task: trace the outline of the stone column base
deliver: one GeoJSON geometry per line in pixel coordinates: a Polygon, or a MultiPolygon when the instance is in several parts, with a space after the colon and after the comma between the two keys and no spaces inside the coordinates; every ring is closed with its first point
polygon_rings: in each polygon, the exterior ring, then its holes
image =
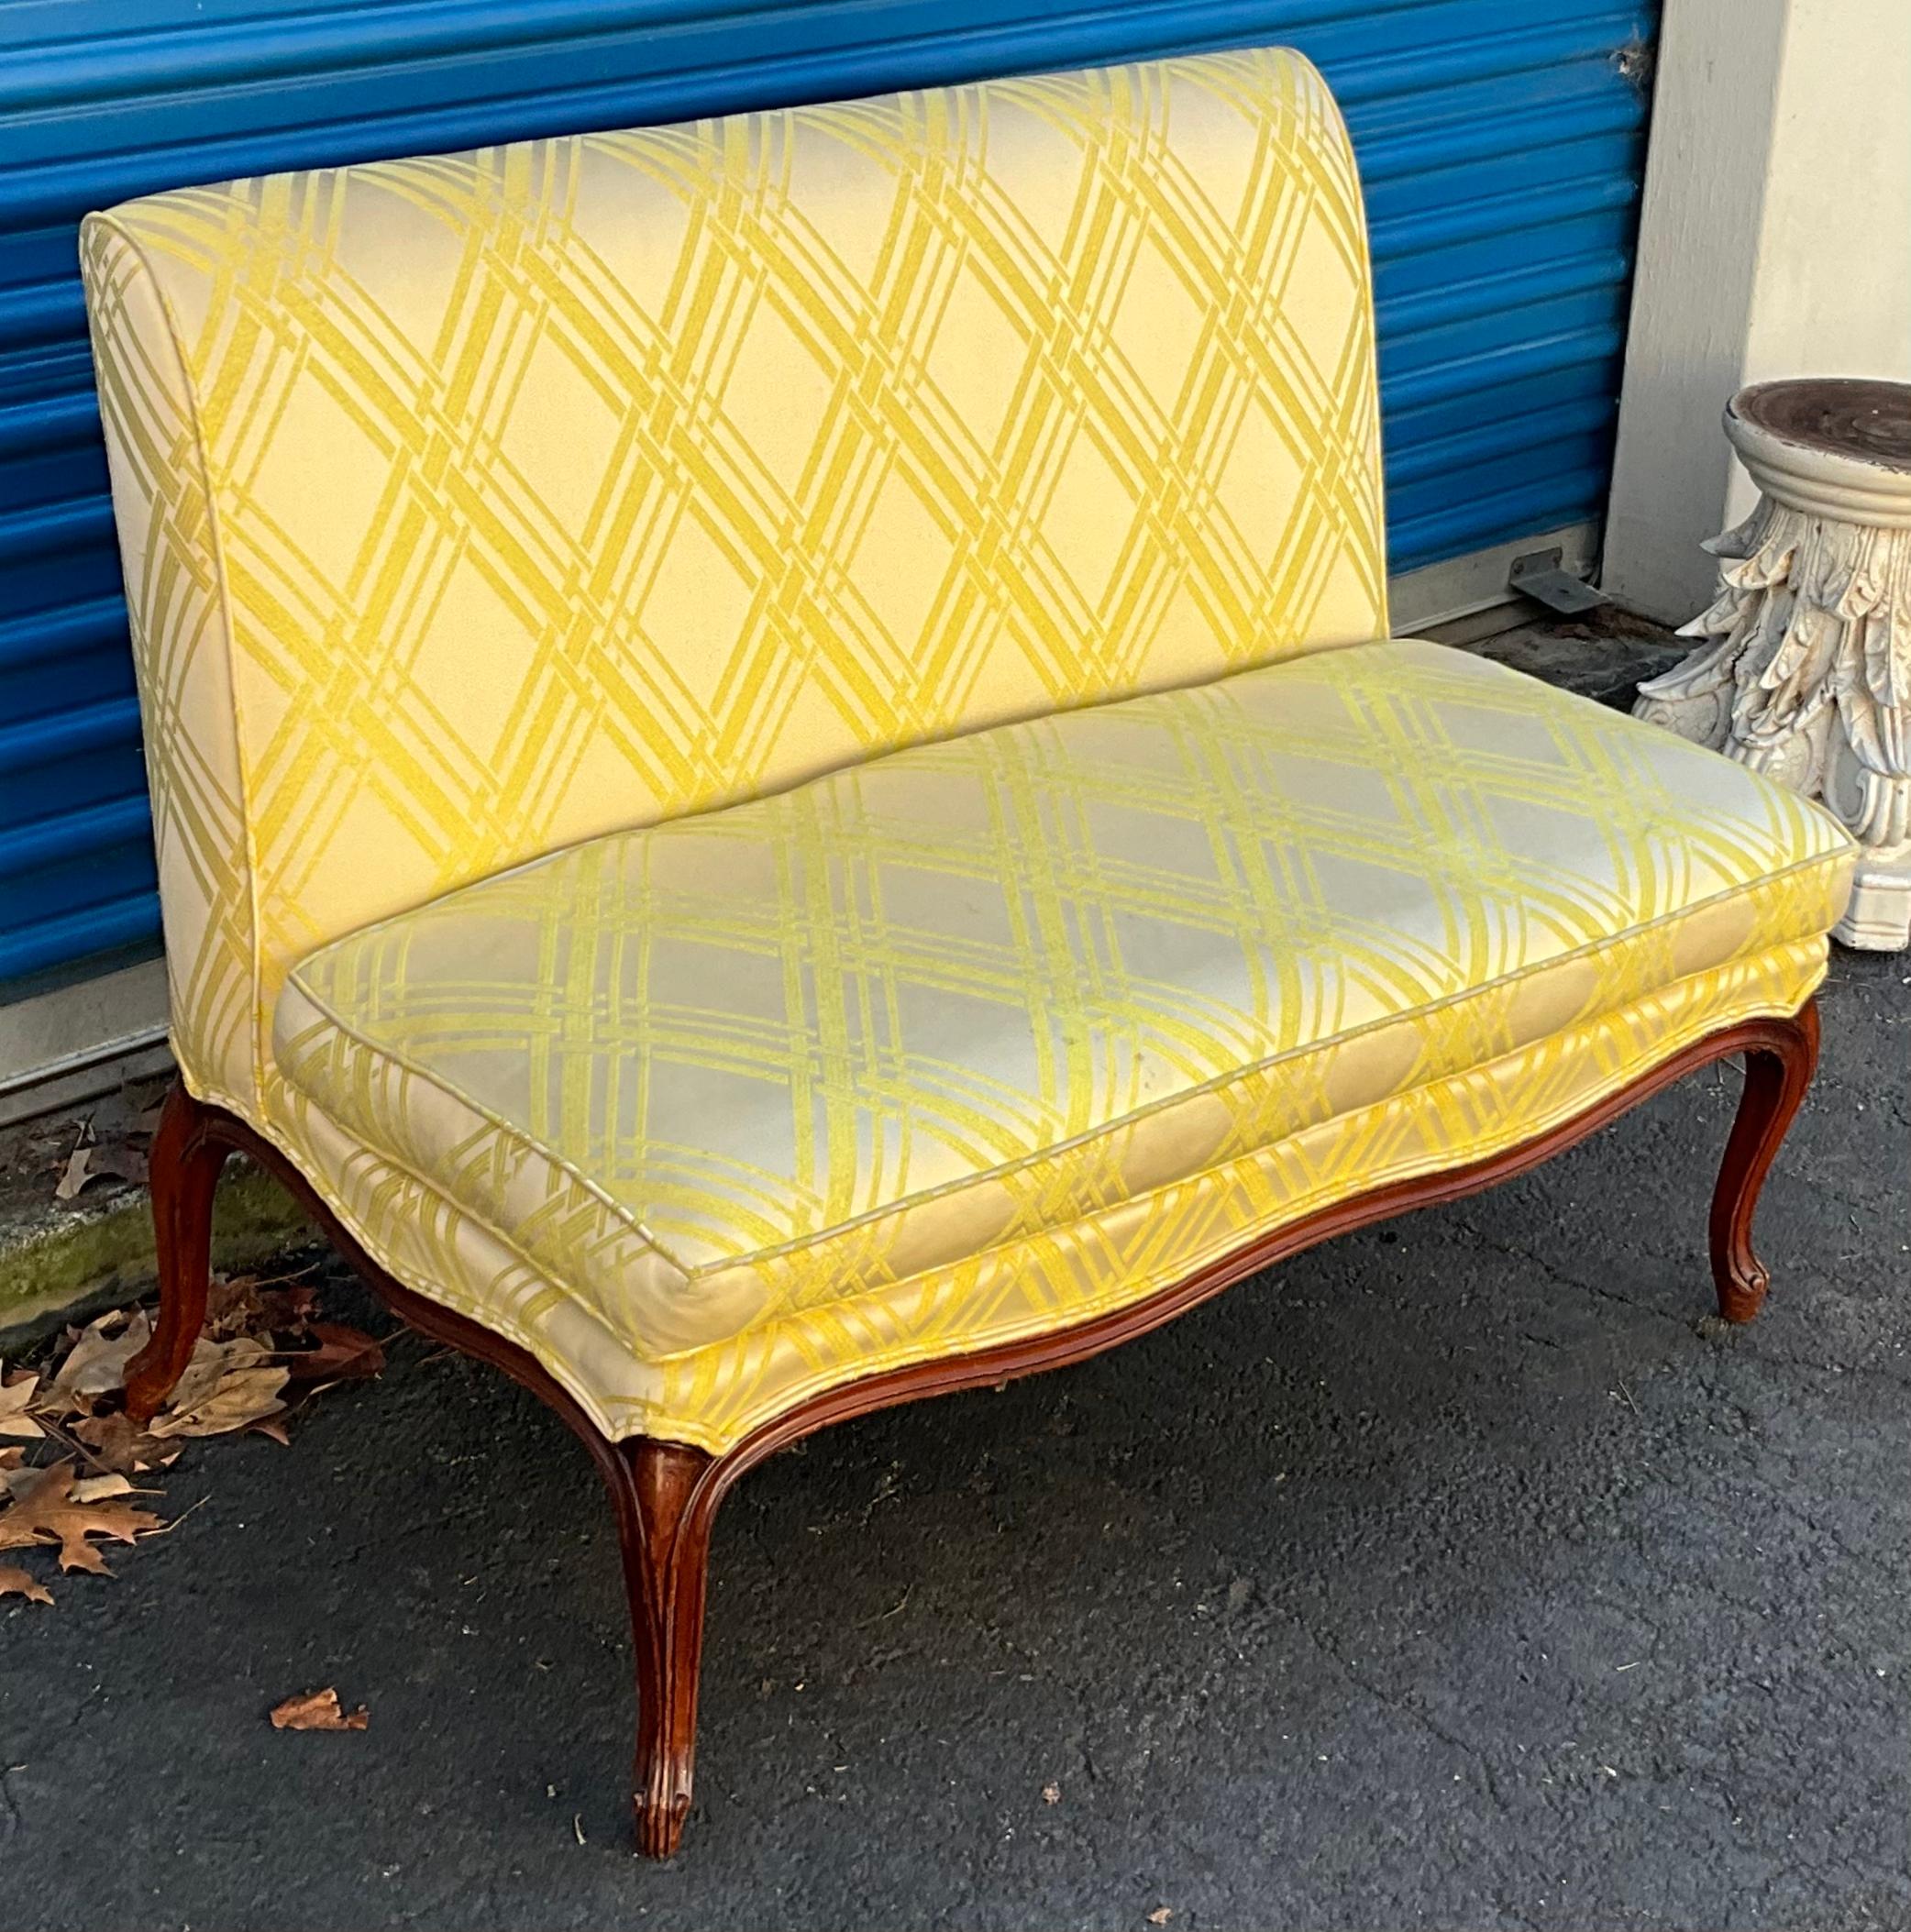
{"type": "Polygon", "coordinates": [[[1911,947],[1911,854],[1894,860],[1860,859],[1848,911],[1833,929],[1833,937],[1847,946],[1861,950],[1901,951],[1911,947]]]}
{"type": "Polygon", "coordinates": [[[1758,769],[1818,801],[1845,825],[1861,847],[1851,903],[1833,934],[1850,947],[1891,951],[1911,948],[1911,385],[1858,380],[1773,382],[1742,390],[1726,409],[1725,431],[1762,495],[1750,518],[1705,546],[1722,559],[1718,601],[1680,634],[1706,640],[1673,671],[1640,685],[1635,713],[1758,769]]]}

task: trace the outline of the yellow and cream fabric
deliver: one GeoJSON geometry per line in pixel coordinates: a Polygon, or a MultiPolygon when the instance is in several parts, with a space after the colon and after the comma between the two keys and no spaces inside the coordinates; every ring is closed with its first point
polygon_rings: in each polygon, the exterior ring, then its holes
{"type": "Polygon", "coordinates": [[[764,793],[888,749],[1380,635],[1386,630],[1369,278],[1356,174],[1331,96],[1298,56],[1259,50],[184,189],[89,218],[82,246],[147,723],[178,1054],[196,1089],[260,1121],[272,1117],[269,1017],[286,967],[328,938],[569,842],[764,793]]]}
{"type": "Polygon", "coordinates": [[[489,1325],[589,1339],[567,1367],[607,1423],[722,1445],[799,1396],[827,1363],[861,1372],[1063,1326],[1154,1287],[1295,1213],[1424,1165],[1453,1165],[1535,1132],[1636,1071],[1655,1033],[1796,1007],[1815,980],[1849,880],[1850,849],[1836,826],[1788,790],[1655,730],[1442,646],[1397,642],[1351,647],[1204,684],[915,747],[747,805],[589,842],[349,935],[295,966],[279,1002],[274,1045],[322,1172],[347,1147],[427,1185],[482,1241],[451,1238],[431,1265],[489,1325]]]}
{"type": "Polygon", "coordinates": [[[188,189],[89,218],[82,243],[150,771],[176,1052],[187,1085],[278,1143],[390,1273],[531,1350],[604,1428],[724,1448],[811,1394],[882,1369],[1067,1326],[1149,1294],[1281,1222],[1390,1178],[1469,1160],[1538,1133],[1733,1019],[1795,1009],[1818,979],[1848,863],[1829,822],[1751,773],[1497,669],[1386,635],[1370,282],[1356,174],[1333,101],[1298,56],[1258,50],[188,189]]]}

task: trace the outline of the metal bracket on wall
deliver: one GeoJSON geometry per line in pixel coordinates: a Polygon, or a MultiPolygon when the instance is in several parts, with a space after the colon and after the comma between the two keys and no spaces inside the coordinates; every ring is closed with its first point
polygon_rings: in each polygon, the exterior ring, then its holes
{"type": "Polygon", "coordinates": [[[1563,569],[1563,550],[1555,547],[1522,555],[1512,560],[1508,579],[1509,588],[1563,615],[1576,615],[1607,603],[1610,600],[1600,591],[1563,569]]]}

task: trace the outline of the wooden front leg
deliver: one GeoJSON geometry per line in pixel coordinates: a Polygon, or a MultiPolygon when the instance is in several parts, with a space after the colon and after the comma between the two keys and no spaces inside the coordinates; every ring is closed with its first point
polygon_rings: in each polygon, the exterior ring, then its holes
{"type": "Polygon", "coordinates": [[[614,1445],[615,1466],[601,1457],[617,1507],[634,1640],[638,1709],[633,1796],[638,1849],[648,1857],[668,1858],[678,1850],[690,1803],[710,1534],[724,1482],[711,1479],[716,1464],[707,1452],[680,1444],[638,1438],[614,1445]]]}
{"type": "Polygon", "coordinates": [[[232,1149],[215,1131],[223,1116],[197,1101],[177,1082],[167,1095],[149,1154],[149,1179],[160,1299],[158,1324],[149,1344],[128,1363],[125,1409],[134,1421],[144,1425],[160,1409],[184,1371],[204,1322],[210,1279],[210,1250],[213,1198],[219,1175],[232,1149]]]}

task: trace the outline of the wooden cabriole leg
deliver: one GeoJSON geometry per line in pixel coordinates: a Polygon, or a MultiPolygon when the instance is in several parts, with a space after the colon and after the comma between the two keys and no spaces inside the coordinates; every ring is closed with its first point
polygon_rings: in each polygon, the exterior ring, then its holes
{"type": "Polygon", "coordinates": [[[713,1457],[693,1447],[640,1438],[616,1445],[622,1477],[612,1482],[619,1518],[635,1650],[638,1714],[633,1797],[638,1849],[647,1857],[667,1858],[678,1849],[690,1809],[710,1540],[716,1504],[726,1483],[713,1457]]]}
{"type": "Polygon", "coordinates": [[[1721,1317],[1734,1323],[1749,1322],[1758,1314],[1769,1286],[1768,1273],[1754,1253],[1751,1237],[1752,1219],[1762,1186],[1812,1079],[1819,1047],[1819,1022],[1815,1002],[1808,1002],[1795,1017],[1771,1021],[1746,1048],[1744,1087],[1716,1186],[1709,1223],[1711,1262],[1721,1317]]]}
{"type": "Polygon", "coordinates": [[[198,1102],[178,1083],[166,1098],[149,1156],[160,1296],[159,1320],[151,1340],[129,1365],[125,1408],[137,1422],[150,1420],[177,1384],[204,1325],[210,1283],[211,1209],[216,1181],[227,1157],[239,1151],[283,1181],[374,1290],[410,1325],[502,1366],[551,1406],[580,1437],[607,1482],[618,1523],[635,1647],[639,1714],[633,1791],[638,1847],[650,1857],[668,1857],[679,1846],[690,1806],[709,1548],[713,1518],[722,1496],[749,1458],[717,1458],[686,1444],[640,1438],[617,1442],[605,1436],[534,1359],[502,1338],[395,1282],[359,1245],[283,1154],[231,1114],[198,1102]]]}
{"type": "Polygon", "coordinates": [[[159,1321],[150,1341],[128,1365],[125,1407],[132,1420],[143,1424],[157,1413],[184,1371],[204,1324],[210,1282],[210,1252],[213,1198],[220,1172],[232,1148],[214,1132],[223,1116],[193,1098],[182,1083],[169,1091],[149,1154],[150,1192],[155,1228],[160,1297],[159,1321]]]}

